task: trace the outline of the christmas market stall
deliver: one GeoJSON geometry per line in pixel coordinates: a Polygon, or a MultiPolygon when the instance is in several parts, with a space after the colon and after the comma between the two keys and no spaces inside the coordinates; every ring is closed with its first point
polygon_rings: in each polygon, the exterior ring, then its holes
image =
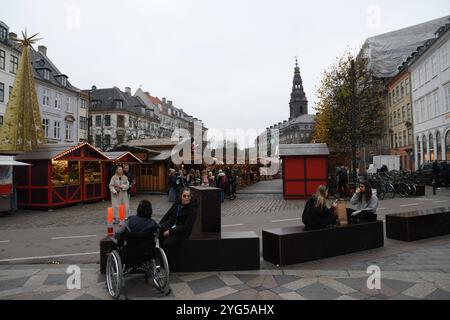
{"type": "Polygon", "coordinates": [[[106,162],[110,161],[108,157],[87,143],[79,144],[45,144],[32,151],[18,155],[15,159],[31,164],[31,167],[14,167],[14,177],[17,184],[18,204],[19,208],[42,209],[51,209],[84,202],[99,201],[105,199],[107,186],[106,177],[106,162]]]}

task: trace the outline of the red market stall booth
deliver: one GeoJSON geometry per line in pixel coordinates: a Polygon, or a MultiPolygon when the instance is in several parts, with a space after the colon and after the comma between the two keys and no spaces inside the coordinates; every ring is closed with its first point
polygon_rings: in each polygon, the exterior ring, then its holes
{"type": "Polygon", "coordinates": [[[329,150],[326,144],[301,144],[297,145],[280,145],[279,153],[282,160],[283,172],[283,192],[285,200],[303,199],[307,199],[315,193],[318,186],[323,185],[328,185],[327,174],[329,150]]]}
{"type": "MultiPolygon", "coordinates": [[[[107,163],[106,166],[108,174],[106,178],[108,184],[114,173],[116,165],[121,165],[128,164],[130,168],[130,171],[133,175],[136,180],[137,178],[137,173],[140,172],[142,163],[143,163],[139,158],[128,151],[116,151],[112,152],[104,152],[103,154],[109,158],[110,162],[107,163]]],[[[132,186],[131,195],[135,195],[137,192],[137,182],[132,186]]],[[[110,193],[108,192],[106,197],[110,198],[110,193]]]]}
{"type": "Polygon", "coordinates": [[[18,155],[15,159],[31,164],[30,168],[18,167],[14,169],[14,177],[17,184],[18,204],[19,208],[40,209],[47,210],[79,203],[99,201],[105,199],[106,193],[106,168],[105,163],[109,158],[86,142],[79,144],[46,144],[33,151],[18,155]]]}

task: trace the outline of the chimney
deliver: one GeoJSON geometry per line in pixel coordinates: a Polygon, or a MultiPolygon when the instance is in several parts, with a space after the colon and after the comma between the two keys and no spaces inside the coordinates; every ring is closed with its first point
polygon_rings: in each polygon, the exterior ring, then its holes
{"type": "Polygon", "coordinates": [[[45,56],[47,56],[47,48],[48,47],[42,45],[38,46],[38,52],[44,55],[45,56]]]}
{"type": "Polygon", "coordinates": [[[151,94],[147,91],[146,93],[145,91],[145,95],[149,95],[151,94]]]}
{"type": "Polygon", "coordinates": [[[172,107],[172,101],[168,100],[167,102],[170,107],[172,107]]]}
{"type": "Polygon", "coordinates": [[[129,87],[125,87],[125,93],[131,96],[131,88],[129,87]]]}
{"type": "Polygon", "coordinates": [[[94,84],[91,89],[93,90],[97,90],[97,88],[94,84]]]}
{"type": "Polygon", "coordinates": [[[166,99],[164,96],[162,99],[163,104],[166,104],[166,99]]]}
{"type": "Polygon", "coordinates": [[[12,40],[17,40],[17,34],[12,32],[10,32],[9,35],[9,39],[12,40]]]}

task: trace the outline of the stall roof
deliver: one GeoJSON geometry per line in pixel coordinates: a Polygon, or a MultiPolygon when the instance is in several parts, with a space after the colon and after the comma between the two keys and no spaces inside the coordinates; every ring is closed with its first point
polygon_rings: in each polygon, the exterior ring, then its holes
{"type": "Polygon", "coordinates": [[[173,146],[177,145],[180,141],[173,141],[170,139],[144,139],[140,140],[133,140],[126,143],[126,145],[133,147],[146,147],[169,146],[173,146]]]}
{"type": "Polygon", "coordinates": [[[21,154],[17,156],[17,160],[56,160],[74,151],[83,147],[87,147],[92,151],[98,154],[102,159],[108,160],[109,158],[100,151],[88,143],[82,143],[80,144],[44,144],[32,151],[21,154]]]}
{"type": "Polygon", "coordinates": [[[161,150],[159,154],[154,156],[154,157],[149,158],[149,161],[164,161],[170,158],[171,157],[172,149],[167,149],[169,150],[161,150]]]}
{"type": "Polygon", "coordinates": [[[30,164],[25,163],[16,161],[14,156],[0,156],[0,166],[30,166],[30,164]]]}
{"type": "Polygon", "coordinates": [[[290,156],[313,155],[328,155],[330,154],[328,146],[325,144],[293,144],[289,145],[279,145],[280,157],[286,156],[290,156]]]}
{"type": "Polygon", "coordinates": [[[142,161],[130,152],[126,151],[119,151],[115,152],[104,152],[104,153],[110,160],[115,161],[119,161],[126,156],[129,156],[136,160],[134,161],[137,162],[142,163],[142,161]]]}

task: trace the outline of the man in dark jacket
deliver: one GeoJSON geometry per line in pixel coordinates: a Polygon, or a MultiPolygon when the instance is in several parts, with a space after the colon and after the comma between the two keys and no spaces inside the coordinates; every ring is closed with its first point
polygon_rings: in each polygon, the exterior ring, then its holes
{"type": "Polygon", "coordinates": [[[160,225],[162,230],[160,237],[160,244],[168,257],[169,257],[173,254],[173,250],[182,242],[190,237],[194,225],[196,220],[196,202],[192,198],[191,191],[187,188],[181,191],[181,200],[178,200],[169,210],[160,221],[160,225]]]}

